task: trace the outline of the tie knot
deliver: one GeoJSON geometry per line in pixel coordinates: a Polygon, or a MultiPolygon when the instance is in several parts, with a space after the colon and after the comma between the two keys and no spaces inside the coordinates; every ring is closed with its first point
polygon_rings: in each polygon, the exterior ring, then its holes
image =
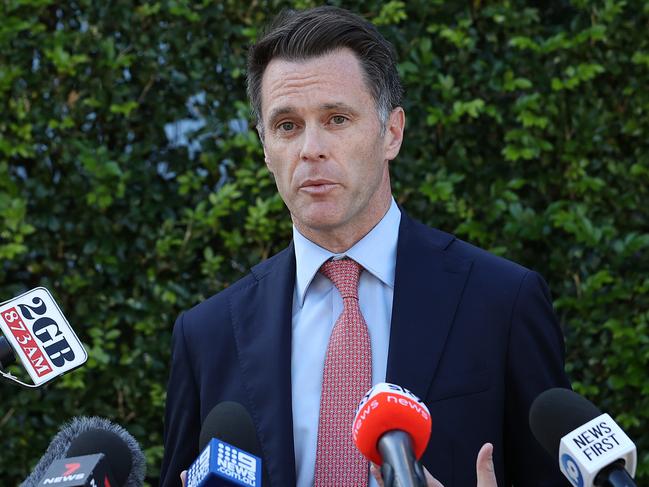
{"type": "Polygon", "coordinates": [[[320,272],[331,281],[338,290],[343,299],[350,297],[358,299],[358,282],[360,274],[362,270],[362,266],[353,260],[348,258],[326,261],[320,268],[320,272]]]}

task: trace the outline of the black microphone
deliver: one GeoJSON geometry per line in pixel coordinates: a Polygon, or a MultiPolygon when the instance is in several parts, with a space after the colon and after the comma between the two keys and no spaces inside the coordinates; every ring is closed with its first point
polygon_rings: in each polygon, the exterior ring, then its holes
{"type": "Polygon", "coordinates": [[[381,472],[385,487],[425,487],[425,475],[420,464],[414,454],[410,435],[404,431],[392,430],[382,435],[378,442],[378,449],[383,460],[381,468],[381,472]]]}
{"type": "Polygon", "coordinates": [[[16,362],[16,358],[11,346],[5,337],[0,336],[0,369],[6,368],[16,362]]]}
{"type": "Polygon", "coordinates": [[[199,439],[199,456],[188,470],[186,487],[223,487],[247,485],[253,487],[268,485],[266,474],[262,475],[261,447],[259,443],[253,421],[248,412],[240,403],[226,401],[215,406],[206,417],[201,428],[199,439]]]}
{"type": "Polygon", "coordinates": [[[637,458],[635,445],[608,414],[604,414],[592,403],[578,394],[568,389],[554,388],[544,392],[535,399],[530,409],[529,418],[530,428],[537,440],[554,458],[559,460],[560,470],[575,487],[636,487],[632,478],[635,473],[637,458]]]}
{"type": "MultiPolygon", "coordinates": [[[[105,419],[96,417],[77,417],[62,427],[52,440],[46,451],[28,478],[19,487],[34,487],[48,485],[54,485],[62,487],[82,486],[89,485],[90,479],[97,474],[102,474],[101,470],[109,470],[114,479],[111,487],[141,487],[144,481],[146,462],[138,443],[124,428],[105,419]]],[[[105,475],[100,480],[105,481],[105,475]]],[[[98,486],[104,485],[98,482],[98,486]]]]}

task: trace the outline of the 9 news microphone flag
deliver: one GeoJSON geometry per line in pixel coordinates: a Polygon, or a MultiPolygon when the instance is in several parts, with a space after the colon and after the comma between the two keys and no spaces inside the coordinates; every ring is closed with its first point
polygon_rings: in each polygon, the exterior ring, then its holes
{"type": "Polygon", "coordinates": [[[210,412],[204,420],[199,437],[199,448],[200,454],[188,470],[187,477],[187,487],[229,487],[233,486],[252,487],[258,487],[268,484],[262,469],[261,451],[253,421],[245,407],[238,403],[229,401],[225,401],[216,405],[210,412]]]}
{"type": "Polygon", "coordinates": [[[189,469],[187,473],[187,487],[224,487],[228,486],[257,487],[261,486],[261,459],[220,440],[212,439],[189,469]]]}

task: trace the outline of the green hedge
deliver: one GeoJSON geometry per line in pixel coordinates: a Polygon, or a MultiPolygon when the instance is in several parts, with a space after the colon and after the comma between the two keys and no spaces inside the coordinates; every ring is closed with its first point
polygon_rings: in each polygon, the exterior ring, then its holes
{"type": "MultiPolygon", "coordinates": [[[[101,415],[122,424],[141,441],[148,459],[150,483],[156,483],[162,452],[162,422],[172,326],[177,313],[232,283],[253,264],[284,247],[291,235],[287,213],[264,166],[260,145],[250,124],[244,86],[246,48],[267,18],[292,2],[266,2],[166,0],[154,3],[32,0],[6,0],[0,3],[0,301],[39,285],[49,287],[91,354],[87,365],[38,391],[23,390],[5,381],[0,383],[1,485],[14,485],[26,476],[64,420],[79,414],[101,415]]],[[[403,152],[392,165],[396,198],[414,217],[540,271],[550,284],[567,340],[568,370],[576,389],[613,415],[639,445],[639,483],[649,481],[649,94],[649,3],[638,0],[507,2],[417,0],[336,2],[373,20],[397,46],[406,92],[407,130],[403,152]]]]}

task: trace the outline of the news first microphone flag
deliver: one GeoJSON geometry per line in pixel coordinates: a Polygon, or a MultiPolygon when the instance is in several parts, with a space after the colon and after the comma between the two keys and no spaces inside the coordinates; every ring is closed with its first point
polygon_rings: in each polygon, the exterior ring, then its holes
{"type": "Polygon", "coordinates": [[[10,300],[0,304],[0,329],[31,378],[33,385],[23,383],[9,374],[2,373],[6,377],[28,387],[40,386],[60,375],[78,367],[87,361],[87,353],[80,341],[47,288],[38,287],[10,300]]]}
{"type": "Polygon", "coordinates": [[[624,460],[624,468],[633,477],[635,473],[637,460],[636,455],[636,448],[630,439],[608,414],[602,414],[564,436],[561,440],[559,450],[560,469],[575,487],[585,487],[593,485],[596,477],[601,470],[620,459],[624,460]]]}

